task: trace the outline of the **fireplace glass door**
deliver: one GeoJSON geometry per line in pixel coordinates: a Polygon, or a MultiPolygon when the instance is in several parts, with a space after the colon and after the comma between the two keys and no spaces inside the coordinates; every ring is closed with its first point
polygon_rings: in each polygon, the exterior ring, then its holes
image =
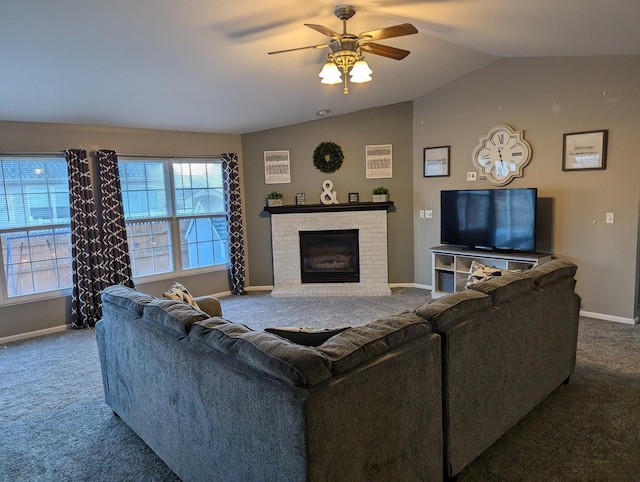
{"type": "Polygon", "coordinates": [[[301,277],[302,283],[324,283],[359,282],[359,245],[357,229],[343,230],[299,231],[300,243],[301,277]]]}

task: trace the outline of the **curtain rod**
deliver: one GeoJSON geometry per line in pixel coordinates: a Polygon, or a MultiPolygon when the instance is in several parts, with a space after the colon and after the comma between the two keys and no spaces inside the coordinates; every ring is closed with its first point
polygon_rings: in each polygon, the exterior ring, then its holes
{"type": "Polygon", "coordinates": [[[188,159],[202,159],[221,158],[223,154],[197,155],[165,155],[141,154],[121,153],[116,150],[116,155],[119,157],[125,157],[148,158],[164,158],[179,159],[183,158],[188,159]]]}
{"type": "MultiPolygon", "coordinates": [[[[175,155],[141,154],[119,153],[121,152],[116,151],[116,155],[124,157],[149,158],[162,158],[164,159],[169,158],[202,159],[221,158],[223,154],[195,155],[175,155]]],[[[11,152],[0,152],[0,156],[9,157],[20,157],[31,156],[35,157],[54,156],[64,156],[65,150],[60,151],[42,152],[31,152],[27,151],[11,152]]],[[[88,152],[97,152],[98,149],[94,150],[88,152]]]]}
{"type": "Polygon", "coordinates": [[[17,152],[0,152],[0,156],[4,156],[9,157],[13,156],[18,157],[31,156],[35,157],[46,156],[64,156],[64,150],[60,151],[44,152],[27,152],[23,151],[17,152]]]}

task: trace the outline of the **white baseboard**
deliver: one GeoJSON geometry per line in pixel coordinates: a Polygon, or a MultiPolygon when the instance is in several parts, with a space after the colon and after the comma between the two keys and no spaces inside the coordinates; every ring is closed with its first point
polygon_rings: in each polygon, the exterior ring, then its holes
{"type": "MultiPolygon", "coordinates": [[[[249,292],[250,291],[271,291],[273,288],[273,286],[245,286],[245,290],[249,292]]],[[[231,291],[223,291],[225,292],[221,292],[213,294],[210,296],[219,297],[229,296],[233,294],[231,291]]]]}
{"type": "Polygon", "coordinates": [[[23,333],[6,337],[0,338],[0,345],[4,344],[23,340],[36,337],[55,333],[65,331],[70,327],[67,325],[61,325],[55,327],[44,329],[23,333]]]}
{"type": "Polygon", "coordinates": [[[267,285],[263,286],[249,286],[245,288],[248,291],[271,291],[275,288],[274,287],[273,285],[267,285]]]}
{"type": "MultiPolygon", "coordinates": [[[[273,290],[273,286],[268,285],[266,286],[246,286],[245,289],[247,291],[271,291],[273,290]]],[[[223,291],[225,292],[221,292],[210,295],[216,297],[221,297],[233,295],[231,291],[223,291]]]]}
{"type": "Polygon", "coordinates": [[[392,288],[415,288],[427,290],[431,291],[432,287],[429,285],[425,285],[414,283],[389,283],[389,287],[392,288]]]}
{"type": "Polygon", "coordinates": [[[615,322],[619,323],[628,324],[634,325],[638,323],[638,318],[627,318],[610,315],[603,314],[584,311],[580,310],[580,315],[585,317],[615,322]]]}
{"type": "Polygon", "coordinates": [[[231,291],[225,291],[223,292],[216,293],[209,295],[216,298],[228,296],[232,294],[231,291]]]}

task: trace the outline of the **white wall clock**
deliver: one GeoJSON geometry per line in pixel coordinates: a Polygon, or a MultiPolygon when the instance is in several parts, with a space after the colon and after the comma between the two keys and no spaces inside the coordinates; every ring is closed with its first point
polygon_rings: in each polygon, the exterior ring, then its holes
{"type": "Polygon", "coordinates": [[[530,162],[532,153],[531,146],[523,137],[523,131],[515,131],[507,125],[496,125],[485,135],[480,137],[479,142],[473,153],[472,161],[479,173],[480,179],[486,179],[491,183],[497,186],[503,186],[509,184],[515,177],[524,177],[523,168],[530,162]]]}

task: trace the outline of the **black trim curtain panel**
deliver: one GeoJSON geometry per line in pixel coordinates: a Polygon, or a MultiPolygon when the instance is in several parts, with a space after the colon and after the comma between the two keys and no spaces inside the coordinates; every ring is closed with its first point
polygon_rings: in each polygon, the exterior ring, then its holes
{"type": "Polygon", "coordinates": [[[236,153],[227,153],[222,155],[224,197],[225,201],[229,246],[230,273],[231,293],[238,295],[245,295],[245,266],[243,221],[238,162],[238,157],[236,153]]]}
{"type": "Polygon", "coordinates": [[[100,194],[102,225],[102,253],[103,257],[102,264],[104,271],[104,287],[116,284],[121,284],[131,288],[135,288],[133,279],[129,253],[118,164],[118,160],[116,152],[112,150],[98,150],[96,154],[98,159],[100,178],[100,194]]]}
{"type": "Polygon", "coordinates": [[[70,198],[73,286],[71,312],[71,323],[74,328],[92,328],[99,319],[101,315],[100,293],[103,287],[103,278],[101,264],[101,245],[98,226],[98,222],[89,166],[86,150],[82,149],[67,149],[64,154],[68,165],[70,198]]]}

